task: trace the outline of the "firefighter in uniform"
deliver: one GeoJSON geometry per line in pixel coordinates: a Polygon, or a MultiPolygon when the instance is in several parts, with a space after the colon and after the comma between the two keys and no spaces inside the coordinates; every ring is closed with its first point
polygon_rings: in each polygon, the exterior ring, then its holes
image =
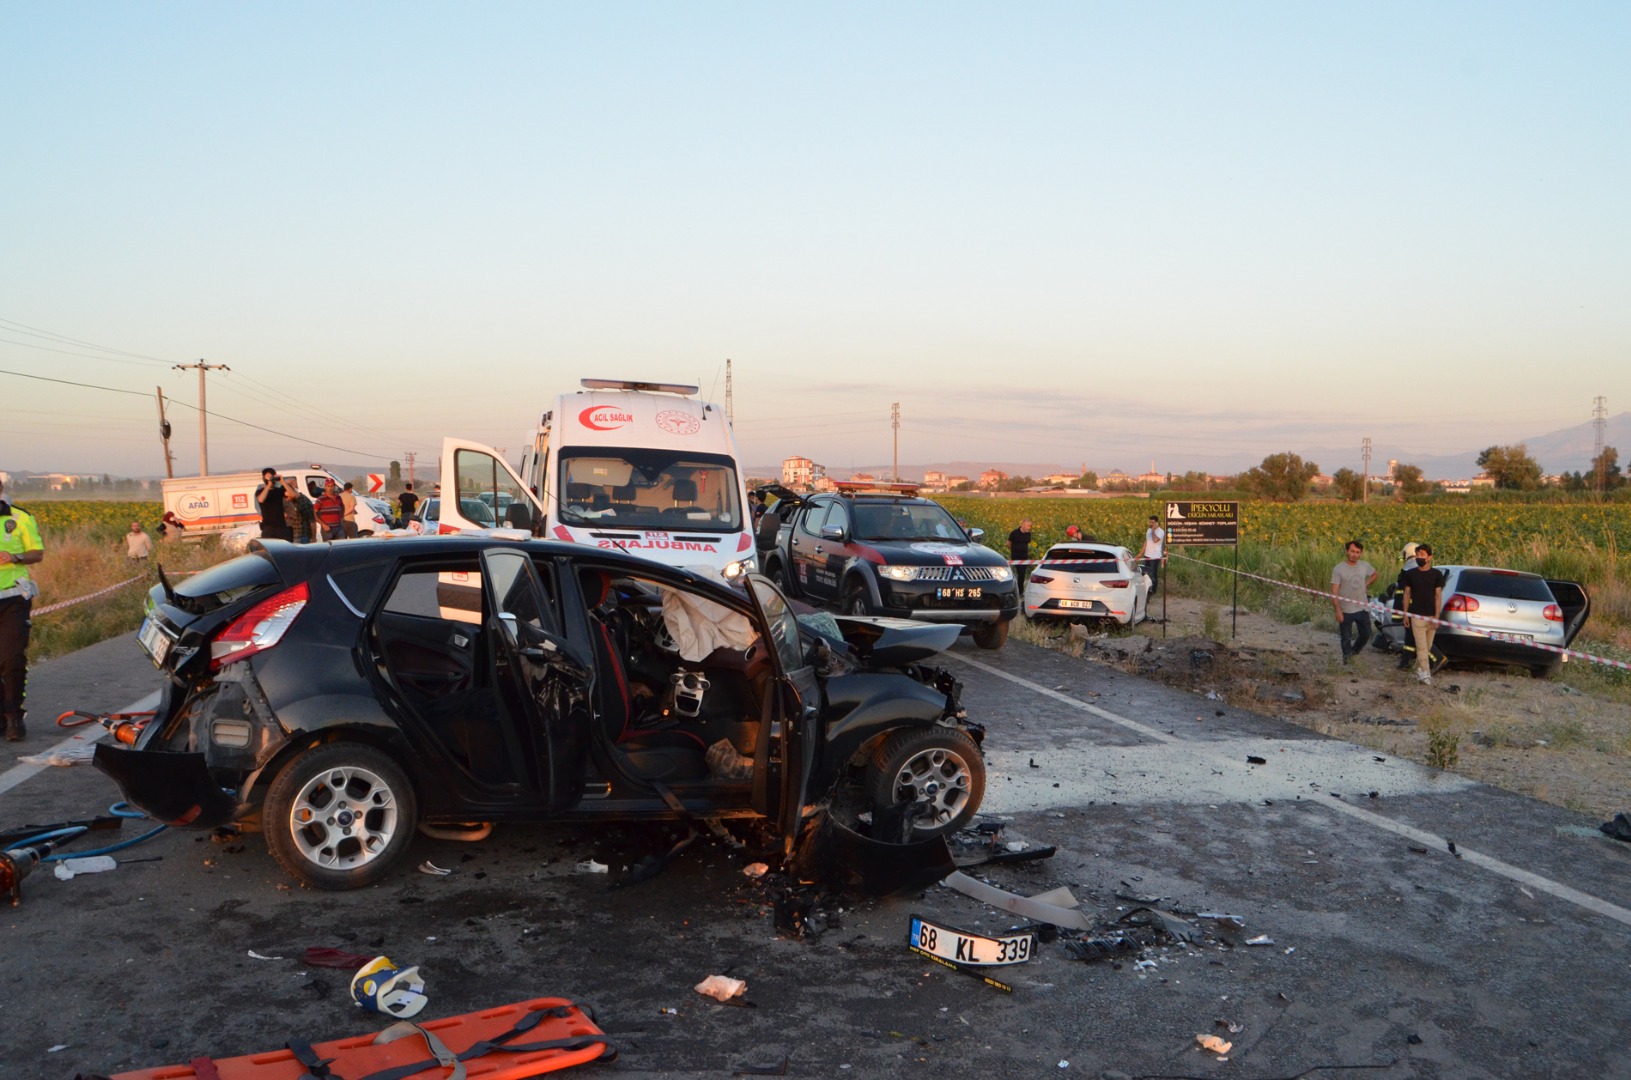
{"type": "Polygon", "coordinates": [[[12,505],[5,499],[4,483],[0,480],[0,716],[8,741],[20,741],[25,737],[24,702],[26,671],[26,653],[31,627],[30,616],[32,600],[39,590],[29,576],[27,566],[42,561],[44,552],[36,522],[30,514],[12,505]]]}

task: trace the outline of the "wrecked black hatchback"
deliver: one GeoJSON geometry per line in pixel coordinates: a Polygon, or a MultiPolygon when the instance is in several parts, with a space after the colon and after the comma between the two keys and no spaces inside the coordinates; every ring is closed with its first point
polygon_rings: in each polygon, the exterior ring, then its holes
{"type": "Polygon", "coordinates": [[[257,813],[274,858],[301,882],[328,889],[356,888],[382,878],[404,857],[416,827],[504,821],[759,818],[790,853],[807,821],[836,790],[853,793],[863,807],[905,822],[906,837],[921,840],[964,827],[980,807],[985,779],[978,726],[966,723],[953,677],[922,662],[953,643],[958,628],[823,616],[825,634],[802,625],[772,581],[751,575],[737,587],[630,556],[575,545],[460,535],[297,546],[272,540],[175,586],[164,580],[152,590],[139,641],[167,676],[155,715],[131,745],[99,744],[95,764],[118,783],[130,804],[171,825],[208,829],[257,813]]]}

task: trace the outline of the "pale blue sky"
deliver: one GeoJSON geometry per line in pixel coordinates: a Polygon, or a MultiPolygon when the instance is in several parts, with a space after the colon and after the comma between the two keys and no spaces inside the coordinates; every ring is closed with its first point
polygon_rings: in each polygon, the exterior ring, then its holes
{"type": "MultiPolygon", "coordinates": [[[[1057,461],[1120,469],[1215,467],[1281,450],[1349,446],[1356,467],[1360,437],[1422,457],[1513,440],[1588,420],[1597,393],[1615,414],[1631,407],[1631,4],[1470,4],[57,4],[7,2],[0,20],[0,369],[144,392],[147,399],[0,375],[0,468],[160,473],[152,389],[195,405],[197,377],[140,357],[231,364],[210,380],[210,409],[332,448],[211,422],[214,471],[305,457],[353,462],[434,453],[446,433],[513,447],[552,396],[587,376],[696,380],[723,396],[723,360],[734,358],[738,434],[752,463],[802,452],[839,469],[890,458],[889,403],[902,403],[901,460],[1057,461]],[[63,345],[19,327],[103,346],[63,345]]],[[[197,468],[195,415],[176,408],[178,468],[197,468]]]]}

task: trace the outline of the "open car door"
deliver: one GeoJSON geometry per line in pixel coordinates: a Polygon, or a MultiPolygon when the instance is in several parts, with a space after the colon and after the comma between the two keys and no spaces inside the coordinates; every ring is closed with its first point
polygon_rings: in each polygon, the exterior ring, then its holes
{"type": "Polygon", "coordinates": [[[782,839],[785,854],[791,855],[798,838],[806,792],[820,738],[821,706],[820,691],[814,669],[808,658],[798,623],[785,597],[769,579],[752,573],[746,578],[746,590],[756,609],[773,672],[766,695],[755,757],[753,800],[756,809],[775,824],[782,839]]]}
{"type": "Polygon", "coordinates": [[[509,529],[537,536],[544,519],[542,504],[527,486],[502,459],[496,450],[478,443],[447,436],[443,441],[440,463],[441,487],[437,532],[451,533],[466,529],[509,529]]]}
{"type": "Polygon", "coordinates": [[[1591,605],[1589,597],[1584,588],[1578,582],[1548,579],[1547,584],[1562,611],[1565,629],[1564,644],[1568,645],[1572,642],[1588,618],[1591,605]]]}
{"type": "Polygon", "coordinates": [[[519,550],[499,549],[482,553],[482,575],[493,646],[495,686],[506,713],[529,735],[535,765],[540,797],[552,812],[576,805],[582,795],[590,718],[588,693],[593,673],[569,654],[561,639],[555,605],[531,558],[519,550]]]}

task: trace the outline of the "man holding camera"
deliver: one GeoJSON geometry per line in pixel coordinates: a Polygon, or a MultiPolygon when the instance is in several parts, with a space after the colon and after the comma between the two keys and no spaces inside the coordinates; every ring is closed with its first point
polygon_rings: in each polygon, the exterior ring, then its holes
{"type": "Polygon", "coordinates": [[[274,468],[268,467],[261,470],[262,482],[256,489],[255,497],[261,517],[261,535],[263,539],[273,539],[292,540],[292,534],[286,522],[284,505],[285,489],[281,477],[274,468]]]}

